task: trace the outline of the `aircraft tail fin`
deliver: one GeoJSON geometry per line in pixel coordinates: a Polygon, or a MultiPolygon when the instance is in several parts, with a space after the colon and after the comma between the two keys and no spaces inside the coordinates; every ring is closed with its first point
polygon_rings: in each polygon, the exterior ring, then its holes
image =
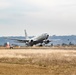
{"type": "Polygon", "coordinates": [[[26,30],[24,30],[25,32],[25,37],[27,40],[28,36],[26,30]]]}

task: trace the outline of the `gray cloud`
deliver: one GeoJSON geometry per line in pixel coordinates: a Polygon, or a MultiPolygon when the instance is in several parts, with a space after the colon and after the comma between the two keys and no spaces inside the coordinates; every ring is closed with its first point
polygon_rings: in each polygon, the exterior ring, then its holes
{"type": "Polygon", "coordinates": [[[2,3],[2,5],[0,5],[0,30],[1,30],[0,34],[5,35],[25,35],[22,33],[21,32],[26,28],[30,35],[35,35],[39,34],[43,32],[47,32],[52,35],[54,34],[59,35],[68,35],[75,34],[76,36],[76,31],[75,27],[76,23],[76,1],[74,0],[1,0],[0,3],[2,3]],[[14,32],[17,30],[19,32],[14,32]],[[7,32],[9,31],[10,29],[10,33],[7,32]],[[9,30],[7,29],[9,28],[9,30]]]}

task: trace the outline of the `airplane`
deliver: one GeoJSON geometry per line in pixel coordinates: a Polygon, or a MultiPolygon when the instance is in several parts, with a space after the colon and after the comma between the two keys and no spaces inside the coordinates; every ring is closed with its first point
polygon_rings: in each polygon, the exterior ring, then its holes
{"type": "Polygon", "coordinates": [[[49,35],[46,33],[42,34],[39,36],[31,38],[28,37],[26,30],[24,30],[25,32],[25,39],[12,39],[10,40],[15,40],[21,43],[24,43],[28,46],[32,46],[40,43],[40,46],[42,46],[42,43],[48,44],[50,41],[51,40],[48,40],[49,35]]]}

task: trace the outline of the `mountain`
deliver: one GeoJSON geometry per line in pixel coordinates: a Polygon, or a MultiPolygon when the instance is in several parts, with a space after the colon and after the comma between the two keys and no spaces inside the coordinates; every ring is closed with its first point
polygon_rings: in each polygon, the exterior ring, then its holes
{"type": "MultiPolygon", "coordinates": [[[[50,45],[52,44],[55,45],[61,44],[60,45],[64,43],[67,44],[69,44],[71,41],[71,43],[76,45],[76,35],[72,35],[68,36],[70,35],[66,36],[60,36],[52,35],[54,36],[50,36],[49,39],[50,40],[52,41],[48,44],[50,45]]],[[[26,44],[24,43],[20,43],[14,40],[5,39],[5,37],[0,37],[0,45],[4,45],[4,43],[9,42],[11,44],[19,45],[24,46],[26,44]]],[[[17,39],[15,38],[20,39],[25,39],[25,37],[23,36],[12,36],[8,38],[14,38],[17,39]]],[[[35,36],[29,36],[31,38],[35,36]]]]}

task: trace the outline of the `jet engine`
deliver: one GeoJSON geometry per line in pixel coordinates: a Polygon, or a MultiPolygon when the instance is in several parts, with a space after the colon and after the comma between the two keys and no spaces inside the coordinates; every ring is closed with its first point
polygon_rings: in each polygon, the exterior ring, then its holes
{"type": "Polygon", "coordinates": [[[30,47],[31,46],[33,46],[33,42],[35,41],[31,40],[29,42],[30,47]]]}
{"type": "Polygon", "coordinates": [[[26,42],[26,45],[29,46],[33,46],[33,40],[28,40],[30,41],[26,42]]]}
{"type": "Polygon", "coordinates": [[[51,41],[48,40],[45,40],[44,43],[47,44],[51,41]]]}

